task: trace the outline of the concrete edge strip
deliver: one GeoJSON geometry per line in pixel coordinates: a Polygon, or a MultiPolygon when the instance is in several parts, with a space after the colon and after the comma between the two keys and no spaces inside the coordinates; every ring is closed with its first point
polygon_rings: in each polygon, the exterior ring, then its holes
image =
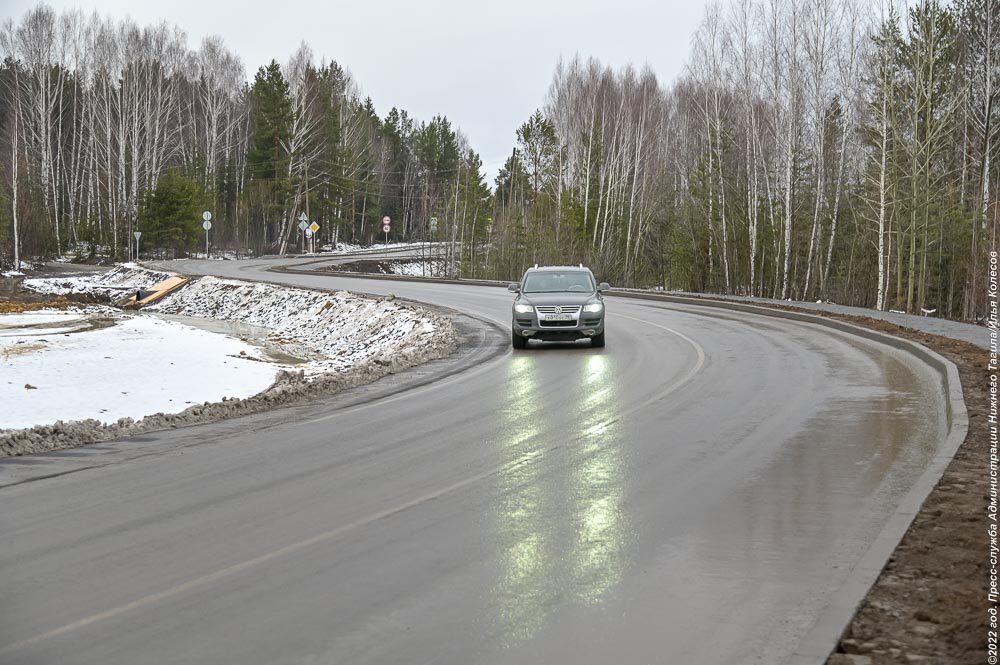
{"type": "MultiPolygon", "coordinates": [[[[936,352],[919,343],[843,321],[818,315],[737,302],[657,293],[639,293],[611,290],[609,296],[665,302],[746,312],[818,325],[887,345],[911,354],[930,367],[941,376],[948,433],[934,457],[889,518],[877,537],[850,572],[844,583],[831,594],[825,607],[810,630],[800,642],[794,654],[785,661],[790,665],[823,664],[833,651],[867,593],[874,584],[927,498],[934,489],[965,439],[968,431],[968,416],[957,366],[936,352]]],[[[301,270],[282,266],[269,271],[354,278],[502,287],[509,283],[498,281],[415,277],[399,275],[378,275],[344,271],[301,270]]]]}

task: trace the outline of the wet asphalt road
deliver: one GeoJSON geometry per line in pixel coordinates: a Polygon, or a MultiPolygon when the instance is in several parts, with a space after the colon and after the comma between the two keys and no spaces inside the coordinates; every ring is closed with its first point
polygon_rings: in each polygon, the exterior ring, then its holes
{"type": "MultiPolygon", "coordinates": [[[[326,413],[322,405],[295,411],[294,418],[270,414],[151,435],[77,454],[99,456],[149,451],[74,473],[0,489],[0,664],[233,663],[777,663],[791,653],[922,470],[944,435],[942,398],[934,375],[894,349],[811,325],[716,310],[609,298],[608,347],[600,350],[562,345],[503,354],[469,371],[383,400],[326,413]]],[[[511,295],[500,289],[265,273],[253,262],[178,263],[179,269],[403,296],[444,305],[507,324],[511,295]]]]}

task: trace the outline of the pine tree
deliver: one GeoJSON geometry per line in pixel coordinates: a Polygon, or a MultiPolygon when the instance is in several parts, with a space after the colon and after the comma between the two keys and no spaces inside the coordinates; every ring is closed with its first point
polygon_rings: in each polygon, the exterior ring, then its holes
{"type": "Polygon", "coordinates": [[[277,62],[273,60],[267,67],[261,67],[256,74],[251,91],[252,114],[251,116],[252,130],[247,160],[252,178],[276,180],[287,176],[288,156],[282,144],[290,139],[292,116],[292,106],[289,94],[289,86],[283,75],[277,62]]]}

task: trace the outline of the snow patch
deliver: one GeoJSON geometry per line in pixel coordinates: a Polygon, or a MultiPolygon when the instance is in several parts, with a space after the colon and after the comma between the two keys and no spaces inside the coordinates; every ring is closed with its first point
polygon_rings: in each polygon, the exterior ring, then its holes
{"type": "Polygon", "coordinates": [[[402,249],[407,248],[418,249],[431,246],[433,243],[410,242],[382,243],[377,243],[370,245],[363,245],[343,242],[339,242],[335,245],[326,244],[320,247],[319,254],[342,254],[370,252],[376,252],[387,249],[402,249]]]}
{"type": "Polygon", "coordinates": [[[395,261],[388,264],[389,272],[394,275],[438,277],[447,275],[446,261],[442,259],[433,259],[426,261],[395,261]]]}
{"type": "Polygon", "coordinates": [[[108,301],[117,301],[129,295],[135,290],[149,287],[171,276],[171,274],[147,269],[135,263],[118,264],[109,271],[79,276],[27,279],[22,283],[25,287],[36,292],[49,295],[87,294],[108,301]]]}
{"type": "Polygon", "coordinates": [[[259,360],[258,348],[236,339],[149,316],[125,316],[109,307],[85,310],[43,311],[13,315],[0,315],[0,401],[5,405],[0,415],[0,429],[25,428],[62,421],[94,419],[106,424],[125,418],[139,419],[154,413],[179,413],[195,403],[249,397],[269,388],[279,367],[259,360]],[[95,317],[103,318],[106,325],[68,334],[64,331],[95,317]],[[114,316],[110,326],[106,318],[114,316]]]}
{"type": "MultiPolygon", "coordinates": [[[[29,312],[0,319],[0,401],[13,407],[0,411],[0,457],[71,447],[169,427],[252,413],[368,383],[394,371],[448,355],[458,342],[452,322],[415,306],[342,292],[330,293],[266,284],[204,277],[189,283],[146,310],[189,317],[183,323],[144,313],[129,315],[108,306],[29,312]],[[251,343],[219,330],[219,321],[261,329],[251,343]]],[[[84,293],[117,301],[132,290],[151,286],[171,275],[124,263],[105,273],[75,277],[27,280],[35,290],[53,294],[84,293]]]]}
{"type": "Polygon", "coordinates": [[[428,342],[451,324],[422,310],[390,301],[361,297],[346,292],[328,293],[261,283],[207,277],[203,277],[146,309],[168,313],[236,321],[270,330],[269,344],[293,356],[307,358],[306,374],[311,375],[332,371],[344,371],[362,361],[374,359],[393,364],[428,342]]]}

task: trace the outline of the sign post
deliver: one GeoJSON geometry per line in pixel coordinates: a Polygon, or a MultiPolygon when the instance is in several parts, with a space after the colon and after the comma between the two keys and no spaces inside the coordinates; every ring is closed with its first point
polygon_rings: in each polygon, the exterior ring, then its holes
{"type": "Polygon", "coordinates": [[[305,232],[309,225],[307,216],[303,210],[298,217],[299,222],[298,227],[300,231],[300,242],[303,254],[307,251],[306,246],[306,238],[305,232]]]}
{"type": "Polygon", "coordinates": [[[136,242],[135,251],[135,259],[137,263],[139,260],[139,243],[142,232],[136,230],[133,234],[136,242]]]}
{"type": "MultiPolygon", "coordinates": [[[[438,223],[438,219],[435,217],[431,217],[429,221],[430,240],[428,242],[426,248],[426,257],[429,259],[435,258],[432,249],[432,245],[430,244],[436,234],[438,223]]],[[[428,261],[424,260],[425,266],[428,261]]]]}
{"type": "Polygon", "coordinates": [[[206,210],[202,214],[203,222],[202,226],[205,231],[205,234],[206,259],[210,258],[209,251],[209,230],[213,227],[211,222],[212,216],[211,212],[206,210]]]}
{"type": "Polygon", "coordinates": [[[311,253],[315,253],[315,245],[316,237],[320,228],[320,225],[314,221],[307,227],[307,231],[312,232],[307,237],[311,238],[311,247],[310,249],[311,253]]]}
{"type": "Polygon", "coordinates": [[[385,246],[387,249],[388,241],[388,235],[391,229],[391,218],[388,216],[383,216],[382,221],[382,229],[385,235],[385,246]]]}

